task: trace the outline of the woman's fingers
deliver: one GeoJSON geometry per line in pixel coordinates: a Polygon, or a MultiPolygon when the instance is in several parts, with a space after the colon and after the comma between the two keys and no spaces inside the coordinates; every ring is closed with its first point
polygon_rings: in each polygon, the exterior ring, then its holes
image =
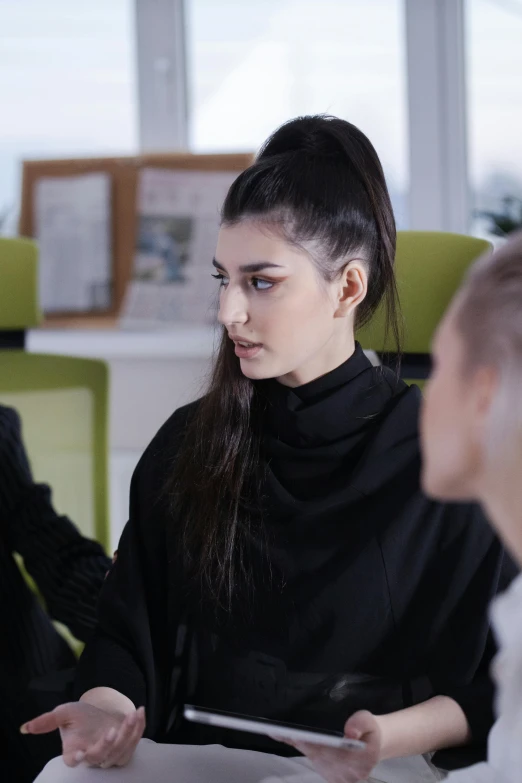
{"type": "Polygon", "coordinates": [[[142,714],[144,708],[139,708],[137,718],[131,733],[128,737],[124,747],[119,755],[113,754],[112,759],[112,763],[114,766],[123,767],[129,762],[134,752],[137,745],[143,734],[144,728],[144,720],[142,714]]]}
{"type": "Polygon", "coordinates": [[[55,710],[45,713],[20,726],[20,732],[23,734],[40,734],[47,733],[59,728],[60,724],[59,718],[55,710]]]}
{"type": "Polygon", "coordinates": [[[367,757],[366,751],[343,749],[338,749],[307,743],[299,743],[298,747],[299,751],[306,755],[320,774],[331,783],[356,783],[356,781],[366,780],[371,770],[375,765],[377,759],[367,757]]]}
{"type": "Polygon", "coordinates": [[[27,722],[20,727],[21,734],[42,734],[46,733],[69,726],[77,720],[78,716],[78,703],[72,702],[60,705],[53,710],[43,714],[27,722]]]}
{"type": "Polygon", "coordinates": [[[63,754],[63,760],[66,766],[71,767],[75,767],[84,760],[85,754],[83,751],[78,750],[74,750],[68,751],[64,749],[63,754]]]}
{"type": "Polygon", "coordinates": [[[99,761],[99,766],[104,769],[113,766],[116,758],[118,758],[125,749],[128,738],[131,733],[136,721],[136,710],[126,716],[121,725],[107,755],[99,761]]]}
{"type": "MultiPolygon", "coordinates": [[[[95,743],[83,753],[83,758],[79,760],[83,760],[90,765],[97,765],[102,763],[107,758],[113,747],[118,731],[115,727],[112,727],[95,743]]],[[[79,754],[75,758],[76,763],[78,763],[79,754]]]]}
{"type": "Polygon", "coordinates": [[[374,715],[368,711],[359,711],[350,717],[350,718],[345,725],[344,732],[346,737],[354,739],[360,739],[366,735],[376,732],[378,728],[378,726],[374,715]]]}
{"type": "Polygon", "coordinates": [[[132,739],[135,733],[135,729],[141,725],[141,717],[137,710],[127,716],[123,722],[116,738],[106,758],[100,763],[100,767],[107,768],[116,765],[119,759],[126,754],[132,755],[133,746],[132,745],[132,739]]]}
{"type": "Polygon", "coordinates": [[[122,767],[128,764],[133,755],[137,745],[142,737],[145,729],[145,711],[143,707],[140,707],[137,712],[137,718],[136,723],[127,743],[126,747],[123,752],[119,757],[114,759],[113,765],[122,767]]]}
{"type": "Polygon", "coordinates": [[[317,745],[312,743],[296,742],[293,745],[301,754],[308,757],[312,761],[320,755],[323,750],[323,746],[317,745]]]}

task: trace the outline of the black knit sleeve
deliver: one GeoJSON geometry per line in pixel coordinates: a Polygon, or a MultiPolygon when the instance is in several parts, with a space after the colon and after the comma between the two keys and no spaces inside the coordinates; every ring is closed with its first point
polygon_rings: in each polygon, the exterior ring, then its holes
{"type": "Polygon", "coordinates": [[[470,505],[446,506],[445,532],[438,551],[436,568],[431,574],[430,603],[433,608],[429,673],[436,692],[453,698],[461,707],[467,718],[474,743],[484,743],[493,723],[494,688],[489,671],[491,662],[496,650],[489,619],[489,606],[501,586],[507,585],[516,574],[517,569],[509,558],[478,507],[470,505]]]}
{"type": "MultiPolygon", "coordinates": [[[[78,698],[86,691],[98,687],[110,687],[127,696],[137,706],[146,706],[149,726],[149,713],[155,709],[147,698],[149,694],[148,679],[153,678],[155,669],[153,645],[157,647],[161,640],[153,639],[150,631],[151,613],[161,612],[161,604],[149,605],[148,595],[154,588],[150,583],[158,574],[158,565],[148,573],[144,573],[145,549],[138,528],[132,516],[124,530],[118,546],[118,557],[109,574],[101,592],[98,609],[98,624],[80,659],[76,676],[75,690],[78,698]]],[[[133,481],[134,487],[138,478],[136,472],[133,481]]]]}
{"type": "Polygon", "coordinates": [[[103,587],[99,604],[98,625],[80,660],[75,688],[78,697],[87,690],[101,686],[110,687],[124,694],[137,706],[145,705],[147,714],[147,736],[155,739],[164,727],[168,705],[171,662],[169,655],[169,631],[177,625],[169,599],[170,583],[167,547],[168,505],[165,498],[165,476],[171,464],[175,442],[181,426],[179,417],[175,413],[146,450],[135,471],[131,484],[130,515],[118,546],[118,556],[103,587]]]}
{"type": "Polygon", "coordinates": [[[29,463],[22,439],[20,418],[15,410],[0,405],[0,523],[3,527],[3,535],[8,537],[11,531],[4,520],[11,517],[27,491],[34,484],[29,463]]]}
{"type": "Polygon", "coordinates": [[[9,548],[22,556],[26,568],[38,587],[51,617],[67,625],[77,639],[86,640],[93,630],[96,620],[96,607],[99,593],[110,562],[99,544],[83,537],[67,517],[58,515],[52,505],[50,488],[34,483],[22,439],[20,420],[15,411],[0,406],[0,523],[9,548]]]}

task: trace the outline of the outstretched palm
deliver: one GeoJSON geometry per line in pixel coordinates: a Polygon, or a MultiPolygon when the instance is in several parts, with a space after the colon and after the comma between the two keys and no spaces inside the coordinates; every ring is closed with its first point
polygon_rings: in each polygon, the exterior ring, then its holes
{"type": "Polygon", "coordinates": [[[59,729],[62,741],[64,762],[69,766],[75,766],[83,760],[92,765],[107,767],[112,766],[123,766],[129,761],[139,740],[143,734],[145,723],[144,712],[142,708],[126,715],[109,712],[84,702],[74,702],[61,705],[51,712],[44,714],[24,725],[24,729],[27,733],[40,734],[59,729]]]}

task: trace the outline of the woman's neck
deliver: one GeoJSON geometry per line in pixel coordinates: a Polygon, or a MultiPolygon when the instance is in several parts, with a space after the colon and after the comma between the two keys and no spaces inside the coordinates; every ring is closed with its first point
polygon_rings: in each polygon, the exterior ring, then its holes
{"type": "Polygon", "coordinates": [[[480,494],[480,501],[483,506],[488,518],[499,534],[508,549],[517,562],[522,566],[522,483],[520,479],[520,470],[510,472],[499,470],[495,476],[491,476],[484,481],[480,494]]]}
{"type": "Polygon", "coordinates": [[[352,333],[347,339],[344,334],[342,340],[332,339],[327,343],[313,356],[303,365],[289,373],[279,377],[276,380],[283,385],[292,388],[302,386],[328,374],[352,357],[355,351],[355,339],[352,333]]]}

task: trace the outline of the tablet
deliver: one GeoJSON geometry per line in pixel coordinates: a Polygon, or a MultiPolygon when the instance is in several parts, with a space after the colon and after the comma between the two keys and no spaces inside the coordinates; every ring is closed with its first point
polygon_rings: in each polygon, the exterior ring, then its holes
{"type": "Polygon", "coordinates": [[[344,737],[342,733],[323,730],[318,731],[302,726],[277,721],[208,709],[191,705],[184,705],[184,718],[189,721],[233,730],[266,735],[274,739],[287,740],[315,744],[347,750],[362,750],[367,746],[364,742],[344,737]]]}

